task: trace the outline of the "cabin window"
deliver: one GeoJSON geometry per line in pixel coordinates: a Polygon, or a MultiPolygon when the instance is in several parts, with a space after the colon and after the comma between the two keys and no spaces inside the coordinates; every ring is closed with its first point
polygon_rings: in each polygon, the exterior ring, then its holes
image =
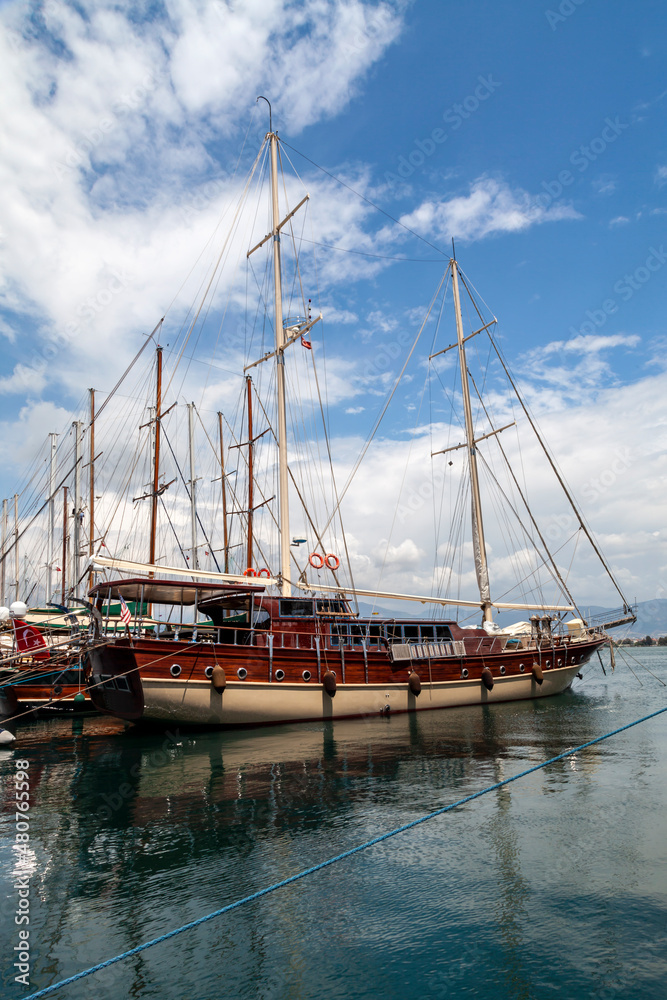
{"type": "Polygon", "coordinates": [[[343,601],[335,600],[317,600],[316,605],[317,614],[323,615],[336,614],[344,614],[349,613],[347,608],[343,601]]]}
{"type": "Polygon", "coordinates": [[[350,626],[352,642],[355,644],[361,645],[366,636],[366,625],[353,624],[350,626]]]}
{"type": "Polygon", "coordinates": [[[449,626],[443,625],[435,625],[435,634],[437,639],[443,641],[453,641],[451,633],[449,626]]]}
{"type": "Polygon", "coordinates": [[[331,646],[339,646],[341,643],[345,644],[349,641],[348,634],[349,625],[344,624],[331,624],[331,646]]]}
{"type": "Polygon", "coordinates": [[[422,641],[432,641],[434,638],[434,626],[420,626],[420,630],[421,636],[422,641]]]}
{"type": "Polygon", "coordinates": [[[403,625],[404,636],[405,642],[415,641],[419,641],[419,626],[415,625],[403,625]]]}
{"type": "Polygon", "coordinates": [[[285,617],[314,617],[314,602],[311,600],[302,600],[280,599],[280,616],[285,617]]]}
{"type": "Polygon", "coordinates": [[[392,643],[393,642],[402,643],[402,626],[395,624],[386,625],[386,634],[388,642],[392,643]]]}
{"type": "Polygon", "coordinates": [[[369,639],[372,644],[377,645],[383,637],[383,630],[382,626],[378,625],[371,624],[369,627],[369,639]]]}

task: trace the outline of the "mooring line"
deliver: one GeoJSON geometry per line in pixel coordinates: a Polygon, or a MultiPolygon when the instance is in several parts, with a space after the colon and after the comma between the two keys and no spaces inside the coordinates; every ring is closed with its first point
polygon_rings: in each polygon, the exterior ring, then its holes
{"type": "Polygon", "coordinates": [[[385,833],[254,893],[183,925],[160,936],[32,994],[24,996],[23,1000],[36,1000],[125,959],[136,955],[156,945],[223,915],[347,858],[453,810],[465,804],[576,753],[667,712],[667,705],[661,709],[560,754],[459,800],[385,833]]]}

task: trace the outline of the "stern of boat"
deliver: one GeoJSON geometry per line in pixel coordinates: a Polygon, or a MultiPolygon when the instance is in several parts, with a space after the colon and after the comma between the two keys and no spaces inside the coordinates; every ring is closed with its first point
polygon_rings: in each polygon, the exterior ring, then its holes
{"type": "Polygon", "coordinates": [[[87,691],[95,708],[103,712],[128,721],[138,721],[144,714],[144,692],[133,648],[109,644],[90,650],[87,659],[87,691]]]}

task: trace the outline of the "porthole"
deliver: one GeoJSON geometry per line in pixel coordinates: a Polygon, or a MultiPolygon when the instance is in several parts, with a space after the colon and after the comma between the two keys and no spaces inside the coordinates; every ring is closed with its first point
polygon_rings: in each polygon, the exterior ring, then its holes
{"type": "Polygon", "coordinates": [[[461,675],[463,679],[465,679],[469,676],[469,672],[467,668],[463,668],[461,672],[461,675]]]}
{"type": "Polygon", "coordinates": [[[572,656],[570,661],[571,663],[575,663],[577,662],[577,658],[574,656],[572,656]]]}
{"type": "Polygon", "coordinates": [[[244,667],[240,667],[237,671],[237,676],[240,680],[244,680],[247,676],[247,669],[244,667]]]}
{"type": "Polygon", "coordinates": [[[285,672],[281,669],[277,669],[275,672],[275,677],[276,681],[281,681],[283,680],[285,676],[285,672]]]}
{"type": "Polygon", "coordinates": [[[209,679],[212,677],[213,671],[213,666],[209,665],[205,669],[204,673],[206,678],[209,679]]]}
{"type": "Polygon", "coordinates": [[[309,682],[312,676],[310,671],[308,670],[304,670],[302,674],[302,677],[305,682],[309,682]]]}
{"type": "Polygon", "coordinates": [[[523,673],[525,670],[525,666],[522,662],[519,666],[519,670],[523,673]]]}
{"type": "Polygon", "coordinates": [[[558,666],[562,666],[562,659],[558,659],[557,662],[557,664],[558,666]]]}
{"type": "Polygon", "coordinates": [[[504,665],[501,665],[499,669],[500,674],[504,676],[506,673],[506,669],[504,665]]]}
{"type": "Polygon", "coordinates": [[[171,665],[170,670],[171,675],[176,678],[180,676],[182,669],[180,665],[175,663],[171,665]]]}
{"type": "Polygon", "coordinates": [[[550,667],[551,666],[551,662],[552,661],[548,660],[546,662],[546,667],[550,667]]]}

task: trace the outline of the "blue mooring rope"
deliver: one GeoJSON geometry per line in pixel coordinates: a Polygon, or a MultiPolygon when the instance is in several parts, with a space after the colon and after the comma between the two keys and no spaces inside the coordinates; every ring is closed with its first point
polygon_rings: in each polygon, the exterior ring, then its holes
{"type": "Polygon", "coordinates": [[[198,926],[273,892],[399,834],[411,829],[495,790],[622,732],[647,721],[667,711],[666,707],[551,758],[541,763],[465,797],[456,802],[376,837],[296,874],[247,896],[101,963],[89,968],[37,992],[24,997],[23,1000],[36,1000],[94,973],[198,926]]]}

